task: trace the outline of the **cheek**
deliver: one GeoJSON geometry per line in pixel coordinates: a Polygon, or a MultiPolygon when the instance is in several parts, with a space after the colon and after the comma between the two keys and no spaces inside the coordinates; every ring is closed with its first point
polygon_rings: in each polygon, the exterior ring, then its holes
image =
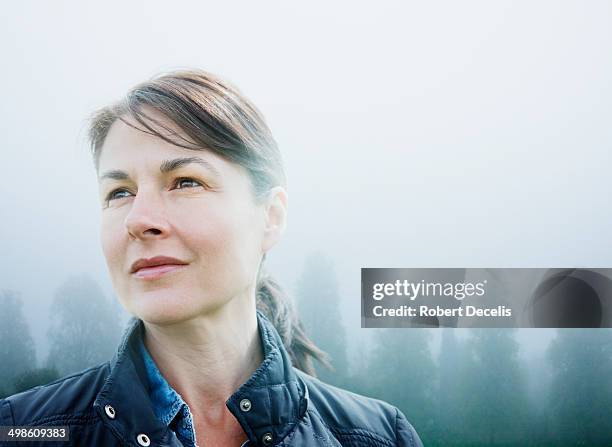
{"type": "Polygon", "coordinates": [[[220,276],[225,272],[229,275],[233,274],[239,276],[251,276],[258,266],[257,260],[261,253],[261,220],[257,210],[247,204],[237,204],[232,206],[212,207],[199,214],[198,218],[194,220],[193,214],[181,233],[191,235],[189,243],[201,258],[202,266],[216,266],[211,270],[220,276]]]}
{"type": "Polygon", "coordinates": [[[108,266],[111,273],[121,268],[123,260],[121,254],[125,253],[125,249],[122,245],[122,239],[120,231],[115,221],[117,219],[103,218],[101,223],[100,234],[101,247],[108,266]]]}
{"type": "Polygon", "coordinates": [[[201,213],[197,216],[191,215],[190,219],[185,221],[180,227],[178,233],[189,239],[187,243],[196,253],[196,255],[203,255],[206,259],[207,263],[218,261],[222,262],[224,258],[231,254],[234,249],[243,246],[241,226],[234,216],[226,211],[225,213],[207,211],[201,213]]]}

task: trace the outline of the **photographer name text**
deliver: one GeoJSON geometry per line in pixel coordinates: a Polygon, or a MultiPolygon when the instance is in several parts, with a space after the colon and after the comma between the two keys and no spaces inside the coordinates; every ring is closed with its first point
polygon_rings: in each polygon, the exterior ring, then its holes
{"type": "Polygon", "coordinates": [[[412,306],[404,305],[388,308],[378,305],[372,308],[374,317],[469,317],[512,317],[512,309],[505,306],[490,307],[478,307],[470,305],[464,307],[446,308],[439,306],[432,307],[426,305],[412,306]]]}

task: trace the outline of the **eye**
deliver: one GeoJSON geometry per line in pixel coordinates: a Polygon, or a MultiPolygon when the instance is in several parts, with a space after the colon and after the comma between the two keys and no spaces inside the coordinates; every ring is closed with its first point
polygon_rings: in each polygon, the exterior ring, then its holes
{"type": "MultiPolygon", "coordinates": [[[[184,177],[182,178],[178,178],[176,179],[174,184],[176,185],[180,185],[184,183],[185,182],[191,182],[191,183],[196,185],[197,186],[202,186],[204,185],[200,182],[191,178],[188,178],[184,177]]],[[[183,188],[178,188],[181,189],[185,189],[183,188]]]]}
{"type": "Polygon", "coordinates": [[[106,202],[108,202],[115,199],[127,197],[128,196],[117,196],[116,194],[124,192],[127,193],[129,193],[130,192],[124,189],[116,189],[112,191],[106,196],[106,202]]]}

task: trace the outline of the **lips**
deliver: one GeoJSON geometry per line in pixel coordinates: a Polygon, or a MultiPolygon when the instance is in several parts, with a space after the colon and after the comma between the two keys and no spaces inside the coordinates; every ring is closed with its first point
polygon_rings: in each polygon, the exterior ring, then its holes
{"type": "Polygon", "coordinates": [[[131,267],[130,273],[136,273],[140,271],[143,273],[147,271],[156,271],[163,272],[165,267],[172,268],[188,264],[181,260],[175,258],[164,256],[156,256],[156,257],[145,259],[147,258],[142,258],[133,263],[131,267]]]}

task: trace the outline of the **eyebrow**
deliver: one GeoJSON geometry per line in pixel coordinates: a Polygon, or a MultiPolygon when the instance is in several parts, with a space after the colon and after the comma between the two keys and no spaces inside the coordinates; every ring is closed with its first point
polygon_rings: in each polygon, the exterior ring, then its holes
{"type": "MultiPolygon", "coordinates": [[[[218,170],[209,162],[199,157],[182,157],[163,161],[160,166],[160,172],[163,174],[174,171],[191,164],[199,164],[212,172],[218,176],[220,175],[218,170]]],[[[122,180],[129,179],[129,176],[125,171],[119,170],[109,170],[99,177],[99,182],[105,179],[122,180]]]]}

